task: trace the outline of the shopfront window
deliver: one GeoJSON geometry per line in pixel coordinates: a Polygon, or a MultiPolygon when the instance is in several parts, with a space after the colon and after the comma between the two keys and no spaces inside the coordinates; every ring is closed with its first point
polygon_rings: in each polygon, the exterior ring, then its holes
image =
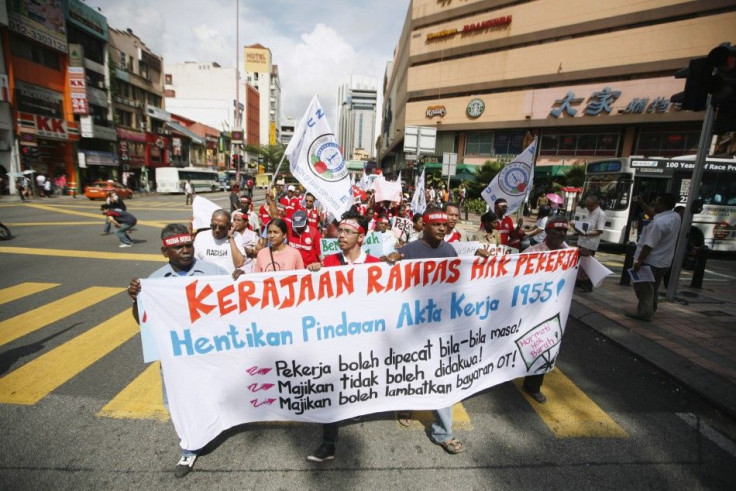
{"type": "Polygon", "coordinates": [[[640,155],[671,157],[696,153],[700,132],[696,130],[674,130],[666,131],[656,130],[643,130],[638,137],[635,153],[640,155]]]}
{"type": "Polygon", "coordinates": [[[46,67],[60,72],[60,65],[59,54],[55,51],[34,43],[22,37],[10,34],[10,47],[12,55],[46,67]]]}
{"type": "Polygon", "coordinates": [[[540,154],[548,156],[598,156],[602,157],[615,156],[617,151],[619,140],[619,134],[614,132],[596,133],[585,133],[562,132],[558,133],[544,133],[541,142],[540,154]]]}
{"type": "Polygon", "coordinates": [[[467,132],[465,155],[492,156],[493,142],[493,132],[488,131],[488,132],[467,132]]]}
{"type": "Polygon", "coordinates": [[[494,136],[494,144],[493,142],[494,155],[518,155],[524,150],[523,147],[524,132],[496,132],[494,136]]]}

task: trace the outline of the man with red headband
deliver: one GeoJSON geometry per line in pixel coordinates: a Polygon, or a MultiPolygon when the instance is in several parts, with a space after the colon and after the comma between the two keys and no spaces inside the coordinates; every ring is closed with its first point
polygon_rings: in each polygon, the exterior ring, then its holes
{"type": "MultiPolygon", "coordinates": [[[[186,225],[176,223],[165,226],[161,233],[162,244],[161,252],[168,260],[167,264],[151,274],[148,278],[174,278],[183,276],[225,275],[229,273],[221,267],[203,260],[199,260],[195,257],[192,237],[186,225]]],[[[182,449],[180,458],[174,472],[176,477],[184,477],[191,471],[198,455],[199,450],[182,449]]],[[[139,316],[138,295],[141,291],[141,285],[138,278],[132,278],[127,291],[133,301],[132,312],[134,318],[140,325],[139,316]]],[[[164,404],[168,408],[168,400],[165,385],[163,389],[164,404]]],[[[143,311],[143,304],[139,309],[143,311]]]]}
{"type": "MultiPolygon", "coordinates": [[[[448,217],[442,208],[435,206],[429,206],[425,211],[422,217],[424,227],[421,239],[409,243],[387,257],[388,261],[393,262],[403,259],[435,259],[451,257],[457,257],[457,253],[453,247],[444,240],[447,232],[448,217]]],[[[463,442],[453,437],[452,430],[452,406],[435,410],[435,421],[430,430],[430,438],[432,442],[440,446],[447,452],[451,454],[457,454],[465,451],[465,447],[463,442]]],[[[406,415],[400,419],[408,419],[411,415],[406,415]]]]}
{"type": "MultiPolygon", "coordinates": [[[[558,216],[549,219],[545,227],[545,241],[525,249],[522,253],[540,252],[567,248],[568,246],[565,241],[568,230],[568,221],[564,217],[558,216]]],[[[544,374],[526,376],[523,385],[524,390],[536,401],[543,405],[547,400],[545,395],[541,393],[541,388],[544,378],[544,374]]]]}
{"type": "Polygon", "coordinates": [[[513,219],[506,214],[508,206],[507,202],[504,198],[499,198],[494,203],[494,211],[501,221],[498,229],[502,244],[519,249],[521,244],[521,239],[523,236],[523,232],[521,229],[523,222],[522,218],[519,219],[516,225],[514,225],[513,219]]]}
{"type": "MultiPolygon", "coordinates": [[[[330,267],[346,265],[351,266],[358,264],[373,263],[381,262],[379,258],[366,254],[361,248],[367,232],[368,222],[367,218],[361,215],[356,211],[349,211],[343,214],[337,230],[338,245],[342,252],[326,256],[323,261],[324,267],[330,267]]],[[[323,424],[323,443],[306,458],[310,461],[319,462],[334,459],[338,437],[339,422],[323,424]]],[[[320,268],[316,264],[311,270],[317,272],[320,268]]]]}

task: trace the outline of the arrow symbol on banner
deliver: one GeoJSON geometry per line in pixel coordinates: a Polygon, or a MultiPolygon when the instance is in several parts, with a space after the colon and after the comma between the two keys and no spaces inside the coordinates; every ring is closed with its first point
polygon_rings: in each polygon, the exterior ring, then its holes
{"type": "Polygon", "coordinates": [[[275,399],[265,399],[264,401],[260,402],[259,403],[258,399],[254,399],[250,401],[253,406],[254,407],[258,407],[266,404],[270,405],[277,400],[275,399]]]}
{"type": "Polygon", "coordinates": [[[253,366],[248,369],[245,371],[251,375],[265,375],[271,371],[271,369],[269,368],[261,368],[257,366],[253,366]]]}
{"type": "Polygon", "coordinates": [[[257,383],[254,383],[250,385],[249,384],[248,389],[252,392],[254,392],[262,390],[268,390],[274,386],[274,384],[263,384],[259,387],[257,383]]]}

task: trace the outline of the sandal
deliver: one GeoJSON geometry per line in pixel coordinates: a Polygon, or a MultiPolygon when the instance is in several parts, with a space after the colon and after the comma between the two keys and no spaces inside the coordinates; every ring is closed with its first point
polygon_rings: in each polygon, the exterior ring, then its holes
{"type": "Polygon", "coordinates": [[[400,424],[405,427],[408,427],[412,425],[412,413],[409,411],[402,411],[397,414],[397,419],[399,423],[400,424]]]}
{"type": "Polygon", "coordinates": [[[447,453],[452,454],[457,454],[461,453],[465,451],[464,443],[462,441],[452,438],[444,442],[434,442],[443,448],[447,453]]]}

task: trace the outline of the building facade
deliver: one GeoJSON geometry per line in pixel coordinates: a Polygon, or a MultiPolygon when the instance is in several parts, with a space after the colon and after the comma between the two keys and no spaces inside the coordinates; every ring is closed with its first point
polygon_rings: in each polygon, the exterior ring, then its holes
{"type": "Polygon", "coordinates": [[[556,0],[536,0],[525,2],[494,0],[412,0],[393,59],[385,73],[383,118],[378,147],[382,166],[390,173],[414,166],[403,153],[403,132],[406,125],[437,127],[436,154],[423,157],[422,162],[440,162],[444,151],[458,153],[458,163],[481,165],[488,160],[505,161],[519,153],[527,132],[539,138],[538,176],[553,167],[584,163],[592,159],[627,155],[672,156],[695,153],[704,112],[683,111],[669,102],[670,96],[684,89],[684,80],[674,78],[675,71],[686,66],[691,58],[706,56],[711,49],[725,41],[735,41],[736,5],[733,1],[646,0],[641,2],[590,0],[569,0],[562,9],[556,0]]]}
{"type": "Polygon", "coordinates": [[[154,188],[154,168],[171,165],[172,143],[171,133],[166,124],[172,120],[170,114],[164,110],[164,86],[163,59],[151,51],[140,38],[129,29],[125,30],[109,29],[108,53],[111,78],[112,110],[118,138],[118,151],[123,174],[120,179],[133,188],[149,190],[154,188]]]}
{"type": "Polygon", "coordinates": [[[352,75],[349,81],[339,86],[336,111],[337,119],[337,140],[347,159],[360,159],[355,155],[367,153],[369,157],[373,157],[375,153],[375,132],[377,97],[377,85],[375,80],[367,77],[352,75]]]}
{"type": "Polygon", "coordinates": [[[280,134],[281,120],[280,116],[281,108],[281,90],[278,67],[272,63],[271,50],[259,44],[254,44],[245,47],[245,62],[246,82],[256,88],[260,95],[259,108],[260,112],[259,121],[259,136],[261,145],[275,145],[281,142],[280,134]]]}

